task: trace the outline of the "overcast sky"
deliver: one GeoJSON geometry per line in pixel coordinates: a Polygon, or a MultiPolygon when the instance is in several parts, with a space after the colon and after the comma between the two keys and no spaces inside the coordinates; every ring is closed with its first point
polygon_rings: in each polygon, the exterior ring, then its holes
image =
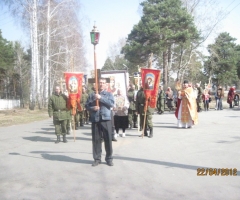
{"type": "MultiPolygon", "coordinates": [[[[121,38],[126,38],[132,29],[133,25],[137,24],[140,19],[139,3],[143,0],[80,0],[82,8],[79,15],[81,19],[83,31],[85,38],[85,45],[87,48],[87,56],[88,60],[93,68],[93,46],[90,42],[90,31],[92,30],[95,20],[98,29],[100,32],[100,41],[97,47],[97,64],[98,68],[102,67],[107,57],[108,48],[110,44],[114,44],[121,38]]],[[[240,25],[239,21],[240,17],[240,0],[216,0],[220,8],[224,9],[226,12],[230,12],[226,17],[221,23],[216,32],[216,33],[225,32],[223,31],[229,32],[231,36],[238,39],[236,43],[240,44],[240,25]]],[[[27,35],[22,31],[20,26],[15,23],[13,18],[7,12],[6,8],[0,8],[0,28],[2,32],[3,37],[11,41],[16,40],[22,40],[23,44],[27,46],[28,42],[27,35]]],[[[213,42],[213,38],[217,35],[213,35],[207,42],[209,43],[213,42]]]]}

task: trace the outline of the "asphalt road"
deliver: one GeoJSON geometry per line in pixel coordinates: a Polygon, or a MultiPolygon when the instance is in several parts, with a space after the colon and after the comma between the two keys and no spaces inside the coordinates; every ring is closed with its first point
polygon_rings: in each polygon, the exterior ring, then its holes
{"type": "MultiPolygon", "coordinates": [[[[51,119],[27,124],[0,128],[0,200],[54,200],[123,199],[137,200],[152,199],[168,199],[172,200],[181,199],[195,199],[240,200],[240,109],[234,107],[234,110],[226,109],[222,111],[209,110],[211,111],[199,113],[199,124],[191,129],[177,129],[175,115],[168,112],[162,115],[155,114],[153,118],[154,126],[154,138],[139,138],[137,130],[126,130],[127,138],[118,138],[118,142],[113,143],[114,166],[110,167],[103,163],[95,168],[90,165],[93,163],[90,124],[76,131],[76,141],[73,140],[73,135],[68,136],[68,143],[55,144],[56,137],[51,119]],[[219,169],[226,168],[231,169],[237,176],[230,175],[226,176],[226,171],[222,170],[218,176],[212,175],[197,176],[197,171],[200,167],[199,174],[206,173],[206,169],[215,168],[219,169]],[[233,168],[238,169],[236,173],[233,168]]],[[[103,148],[103,162],[105,153],[103,148]]]]}

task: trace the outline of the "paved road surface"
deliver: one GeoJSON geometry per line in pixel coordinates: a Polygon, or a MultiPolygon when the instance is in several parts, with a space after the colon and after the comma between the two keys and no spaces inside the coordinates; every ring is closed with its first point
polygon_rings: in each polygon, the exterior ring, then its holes
{"type": "MultiPolygon", "coordinates": [[[[135,130],[127,130],[127,138],[118,138],[118,142],[113,144],[114,156],[114,167],[109,167],[104,163],[96,167],[92,167],[92,150],[90,125],[76,131],[76,142],[73,141],[72,135],[68,136],[68,143],[55,144],[54,128],[51,119],[27,124],[0,128],[0,200],[49,200],[65,200],[98,199],[102,200],[111,199],[128,199],[133,200],[156,199],[168,199],[172,200],[181,199],[217,199],[240,200],[240,110],[236,108],[235,110],[226,109],[222,111],[213,110],[199,114],[199,124],[191,129],[177,129],[174,114],[168,112],[163,115],[154,115],[153,119],[154,125],[154,138],[138,138],[139,133],[135,130]],[[197,168],[238,168],[237,176],[197,176],[197,168]]],[[[102,156],[104,161],[105,150],[102,156]]]]}

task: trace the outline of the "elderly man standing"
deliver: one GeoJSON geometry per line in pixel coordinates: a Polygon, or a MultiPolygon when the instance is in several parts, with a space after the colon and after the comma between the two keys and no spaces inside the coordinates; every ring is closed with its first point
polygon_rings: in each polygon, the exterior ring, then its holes
{"type": "Polygon", "coordinates": [[[90,113],[90,120],[92,123],[91,125],[92,133],[93,155],[94,161],[92,165],[93,167],[99,165],[101,162],[102,145],[101,138],[103,138],[106,152],[106,155],[105,160],[109,166],[113,166],[112,149],[112,131],[111,112],[111,108],[114,107],[114,99],[113,95],[105,90],[106,86],[106,79],[101,78],[99,81],[99,94],[93,93],[90,94],[85,105],[86,109],[91,112],[90,113]],[[99,102],[99,106],[96,106],[96,100],[100,101],[99,102]]]}
{"type": "Polygon", "coordinates": [[[70,112],[67,108],[67,96],[66,96],[63,94],[62,94],[59,86],[56,86],[55,91],[55,93],[50,97],[48,105],[48,111],[49,117],[53,117],[53,123],[55,127],[55,133],[57,136],[57,141],[55,142],[56,144],[60,142],[60,135],[63,135],[63,142],[65,143],[67,142],[66,135],[67,129],[66,131],[67,119],[68,121],[70,116],[69,112],[70,112]]]}

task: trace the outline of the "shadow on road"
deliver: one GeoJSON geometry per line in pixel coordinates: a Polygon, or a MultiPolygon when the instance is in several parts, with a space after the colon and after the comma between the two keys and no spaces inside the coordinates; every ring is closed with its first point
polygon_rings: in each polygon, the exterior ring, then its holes
{"type": "MultiPolygon", "coordinates": [[[[133,162],[144,163],[158,165],[174,168],[179,168],[193,170],[197,173],[197,169],[200,168],[209,169],[213,167],[199,166],[191,165],[176,163],[163,161],[140,158],[138,158],[119,156],[115,155],[113,158],[116,160],[121,160],[133,162]]],[[[65,153],[80,153],[89,154],[91,153],[83,152],[67,152],[47,151],[33,151],[29,153],[35,154],[39,154],[43,157],[41,158],[52,161],[70,162],[75,163],[90,164],[94,161],[90,160],[78,159],[63,155],[52,155],[56,153],[58,154],[61,153],[67,154],[65,153]]],[[[28,156],[26,155],[22,155],[18,153],[14,152],[8,154],[11,155],[17,155],[30,157],[39,159],[39,157],[28,156]]],[[[236,176],[240,176],[240,171],[238,171],[236,176]]]]}
{"type": "Polygon", "coordinates": [[[94,161],[90,160],[77,159],[66,156],[60,155],[59,155],[43,154],[40,155],[45,159],[53,161],[61,161],[66,162],[77,163],[88,164],[92,164],[92,162],[94,161]]]}
{"type": "Polygon", "coordinates": [[[157,122],[152,123],[155,124],[174,124],[175,125],[177,123],[167,123],[157,122]]]}
{"type": "MultiPolygon", "coordinates": [[[[46,137],[37,136],[34,136],[30,137],[23,137],[23,139],[28,140],[35,142],[55,142],[56,139],[54,139],[46,137]]],[[[76,140],[81,140],[92,141],[92,140],[91,138],[77,137],[76,136],[76,140]]],[[[67,139],[71,140],[72,139],[73,141],[73,135],[67,135],[67,139]]]]}
{"type": "Polygon", "coordinates": [[[224,117],[236,118],[240,118],[240,116],[226,116],[224,117]]]}
{"type": "Polygon", "coordinates": [[[34,136],[30,137],[23,137],[23,139],[28,140],[35,142],[54,142],[54,140],[50,139],[52,138],[37,136],[34,136]]]}
{"type": "Polygon", "coordinates": [[[175,126],[158,126],[154,125],[154,127],[168,128],[171,129],[177,129],[178,128],[175,123],[175,126]]]}
{"type": "Polygon", "coordinates": [[[231,143],[240,142],[240,137],[230,137],[236,140],[228,141],[227,141],[221,140],[216,143],[231,143]]]}

